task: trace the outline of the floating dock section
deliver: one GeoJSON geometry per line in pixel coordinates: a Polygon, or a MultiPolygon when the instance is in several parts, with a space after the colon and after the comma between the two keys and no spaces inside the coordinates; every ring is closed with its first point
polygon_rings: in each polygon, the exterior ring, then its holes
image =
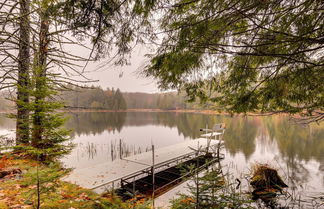
{"type": "Polygon", "coordinates": [[[192,140],[187,140],[183,142],[143,153],[109,162],[98,164],[80,169],[73,170],[70,175],[64,178],[63,180],[73,183],[85,188],[91,189],[99,193],[114,190],[122,187],[126,184],[142,179],[168,169],[170,170],[181,163],[190,161],[204,155],[208,152],[211,152],[219,144],[219,140],[211,140],[203,138],[192,140]],[[201,150],[198,153],[197,150],[201,150]]]}

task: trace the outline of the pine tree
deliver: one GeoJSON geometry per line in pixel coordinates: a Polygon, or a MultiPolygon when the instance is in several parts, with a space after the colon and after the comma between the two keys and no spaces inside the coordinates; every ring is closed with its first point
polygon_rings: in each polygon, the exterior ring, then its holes
{"type": "Polygon", "coordinates": [[[234,185],[227,182],[226,178],[222,173],[221,168],[216,168],[215,165],[211,165],[207,170],[200,173],[196,170],[194,170],[191,166],[191,170],[193,174],[192,183],[188,183],[188,193],[180,195],[180,198],[175,199],[172,203],[172,209],[203,209],[226,208],[231,208],[235,209],[242,208],[254,208],[250,205],[251,201],[247,199],[247,197],[235,191],[234,185]]]}
{"type": "Polygon", "coordinates": [[[116,110],[125,110],[127,108],[125,99],[124,98],[122,94],[119,89],[119,87],[115,92],[113,98],[113,109],[116,110]]]}

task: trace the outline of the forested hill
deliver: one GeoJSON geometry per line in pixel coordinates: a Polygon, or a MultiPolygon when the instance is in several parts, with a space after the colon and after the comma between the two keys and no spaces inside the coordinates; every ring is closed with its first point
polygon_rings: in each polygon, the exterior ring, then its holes
{"type": "Polygon", "coordinates": [[[105,90],[99,87],[92,87],[88,87],[82,88],[79,87],[75,88],[68,88],[72,90],[62,91],[60,94],[59,98],[64,101],[65,107],[69,108],[100,109],[119,110],[123,110],[127,109],[126,102],[120,90],[119,89],[115,90],[114,88],[110,89],[108,88],[105,90]]]}
{"type": "Polygon", "coordinates": [[[99,87],[75,88],[74,87],[73,91],[66,91],[62,92],[60,97],[65,103],[66,107],[73,108],[100,109],[118,110],[133,109],[162,109],[166,110],[183,109],[196,109],[201,106],[197,103],[187,103],[184,94],[178,94],[177,92],[161,93],[151,93],[134,92],[122,92],[118,89],[116,90],[113,88],[104,90],[99,87]]]}

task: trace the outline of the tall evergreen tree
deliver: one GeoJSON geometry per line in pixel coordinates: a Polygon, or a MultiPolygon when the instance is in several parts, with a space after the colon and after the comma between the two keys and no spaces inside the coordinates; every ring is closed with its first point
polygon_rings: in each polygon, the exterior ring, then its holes
{"type": "Polygon", "coordinates": [[[17,92],[17,108],[16,131],[16,141],[19,145],[21,143],[26,144],[30,143],[29,142],[29,107],[29,91],[30,87],[29,83],[30,63],[30,16],[30,0],[19,0],[19,6],[20,4],[19,12],[19,38],[18,67],[17,92]]]}
{"type": "Polygon", "coordinates": [[[116,110],[124,110],[128,107],[126,107],[126,102],[122,94],[119,89],[117,89],[114,94],[113,99],[113,109],[116,110]]]}
{"type": "Polygon", "coordinates": [[[47,61],[49,44],[50,40],[49,40],[50,12],[49,8],[50,6],[50,1],[43,0],[39,4],[39,17],[40,21],[38,50],[35,55],[34,72],[35,87],[34,94],[35,99],[34,100],[33,124],[32,141],[32,147],[39,147],[44,139],[45,123],[45,119],[47,111],[46,106],[46,100],[45,100],[48,95],[47,80],[47,74],[48,65],[47,61]]]}
{"type": "Polygon", "coordinates": [[[29,141],[29,94],[30,52],[30,0],[22,0],[16,1],[8,0],[0,2],[0,28],[1,26],[0,35],[0,89],[11,88],[16,88],[17,95],[12,96],[12,100],[16,100],[17,113],[16,114],[16,140],[17,144],[27,144],[29,141]]]}

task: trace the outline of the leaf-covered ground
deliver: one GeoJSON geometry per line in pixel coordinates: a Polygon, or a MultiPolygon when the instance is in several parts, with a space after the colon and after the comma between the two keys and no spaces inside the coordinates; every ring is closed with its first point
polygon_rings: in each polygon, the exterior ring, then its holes
{"type": "Polygon", "coordinates": [[[25,158],[21,156],[10,154],[2,154],[0,157],[0,172],[7,170],[20,169],[21,173],[10,174],[0,179],[0,209],[4,209],[8,208],[13,209],[23,209],[37,208],[38,190],[40,195],[40,208],[44,209],[48,208],[71,209],[87,208],[88,209],[95,208],[93,209],[118,208],[148,208],[148,204],[138,204],[134,205],[130,202],[123,202],[116,197],[107,196],[103,197],[89,190],[60,180],[60,177],[64,176],[68,171],[62,168],[59,164],[55,163],[45,165],[41,164],[36,161],[25,158]]]}

